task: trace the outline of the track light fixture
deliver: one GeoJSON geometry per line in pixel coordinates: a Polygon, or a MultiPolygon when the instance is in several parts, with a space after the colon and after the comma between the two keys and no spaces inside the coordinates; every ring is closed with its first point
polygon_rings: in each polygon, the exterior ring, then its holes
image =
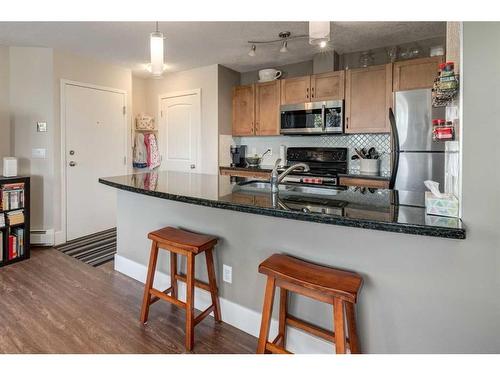
{"type": "Polygon", "coordinates": [[[252,44],[250,51],[248,53],[249,56],[254,57],[256,54],[256,45],[254,44],[252,44]]]}
{"type": "Polygon", "coordinates": [[[251,46],[248,55],[252,57],[256,55],[256,49],[257,45],[266,45],[270,44],[281,43],[281,46],[279,50],[282,53],[288,53],[288,42],[297,39],[309,39],[310,44],[319,46],[322,49],[326,48],[330,39],[330,22],[309,22],[309,35],[293,35],[293,37],[289,31],[280,32],[277,39],[265,40],[261,41],[251,40],[247,42],[251,46]]]}
{"type": "Polygon", "coordinates": [[[282,42],[282,47],[280,48],[280,52],[282,53],[286,53],[288,52],[287,43],[288,43],[286,40],[282,42]]]}

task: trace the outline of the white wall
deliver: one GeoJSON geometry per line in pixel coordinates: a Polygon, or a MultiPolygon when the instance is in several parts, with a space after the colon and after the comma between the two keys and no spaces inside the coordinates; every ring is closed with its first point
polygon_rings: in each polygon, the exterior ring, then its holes
{"type": "Polygon", "coordinates": [[[2,166],[2,157],[10,155],[10,131],[9,108],[9,47],[0,46],[0,169],[2,166]]]}
{"type": "Polygon", "coordinates": [[[52,228],[53,221],[54,163],[54,151],[53,102],[54,98],[53,85],[53,50],[46,48],[20,47],[11,47],[9,53],[9,94],[11,127],[13,142],[12,152],[19,160],[19,174],[31,175],[31,228],[35,230],[52,228]],[[32,158],[32,152],[33,148],[42,148],[46,150],[46,157],[42,159],[32,158]],[[36,124],[40,121],[48,123],[48,132],[37,133],[36,124]]]}
{"type": "Polygon", "coordinates": [[[232,135],[232,99],[233,87],[239,85],[240,79],[240,73],[220,65],[218,67],[218,85],[217,90],[218,94],[217,98],[218,102],[217,108],[218,114],[219,140],[219,165],[228,165],[231,163],[230,152],[230,145],[234,143],[232,135]]]}
{"type": "Polygon", "coordinates": [[[129,120],[127,124],[128,132],[130,132],[130,124],[132,96],[132,81],[131,70],[116,66],[53,50],[49,48],[21,47],[0,47],[0,157],[11,154],[20,159],[20,173],[32,176],[31,206],[32,212],[31,222],[33,230],[44,229],[53,229],[60,235],[62,221],[61,204],[61,136],[60,111],[60,87],[62,79],[124,90],[128,95],[129,120]],[[31,158],[32,148],[44,148],[46,152],[46,159],[31,158]],[[39,134],[36,130],[36,121],[47,122],[47,132],[39,134]]]}
{"type": "Polygon", "coordinates": [[[201,88],[201,163],[200,172],[213,174],[218,172],[218,127],[217,104],[217,81],[218,65],[208,66],[170,74],[166,73],[164,79],[148,79],[147,84],[147,104],[146,106],[148,114],[155,115],[155,120],[158,124],[159,118],[159,99],[160,95],[175,92],[201,88]]]}

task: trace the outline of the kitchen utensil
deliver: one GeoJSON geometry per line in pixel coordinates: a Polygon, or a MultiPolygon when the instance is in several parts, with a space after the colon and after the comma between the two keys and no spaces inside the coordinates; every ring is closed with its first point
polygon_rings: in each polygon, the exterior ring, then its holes
{"type": "Polygon", "coordinates": [[[368,153],[366,149],[364,148],[363,148],[360,150],[363,155],[363,158],[368,158],[368,153]]]}
{"type": "Polygon", "coordinates": [[[364,159],[365,158],[362,152],[356,148],[354,149],[356,153],[359,157],[360,159],[364,159]]]}
{"type": "Polygon", "coordinates": [[[271,149],[268,149],[260,156],[256,154],[253,156],[246,157],[245,159],[248,164],[248,166],[253,167],[258,167],[260,164],[264,155],[265,155],[271,151],[271,149]]]}
{"type": "Polygon", "coordinates": [[[360,172],[366,174],[374,174],[374,175],[379,173],[379,164],[380,160],[378,159],[366,159],[366,158],[360,160],[360,172]]]}

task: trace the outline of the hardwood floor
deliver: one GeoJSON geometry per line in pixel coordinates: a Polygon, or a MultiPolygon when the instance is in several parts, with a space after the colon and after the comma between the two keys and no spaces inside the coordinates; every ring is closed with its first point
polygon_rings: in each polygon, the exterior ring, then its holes
{"type": "MultiPolygon", "coordinates": [[[[52,249],[34,249],[30,260],[22,262],[0,269],[0,353],[184,353],[184,311],[160,301],[151,306],[149,322],[144,326],[138,321],[144,285],[113,270],[110,264],[95,268],[52,249]]],[[[194,353],[255,353],[257,339],[225,323],[217,324],[209,317],[196,326],[194,353]]]]}

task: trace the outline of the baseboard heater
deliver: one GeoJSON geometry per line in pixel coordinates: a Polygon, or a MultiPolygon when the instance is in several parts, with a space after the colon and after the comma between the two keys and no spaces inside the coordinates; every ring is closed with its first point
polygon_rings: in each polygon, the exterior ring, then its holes
{"type": "Polygon", "coordinates": [[[53,228],[48,230],[31,230],[30,233],[30,240],[32,245],[36,245],[53,246],[54,244],[54,232],[53,228]]]}

